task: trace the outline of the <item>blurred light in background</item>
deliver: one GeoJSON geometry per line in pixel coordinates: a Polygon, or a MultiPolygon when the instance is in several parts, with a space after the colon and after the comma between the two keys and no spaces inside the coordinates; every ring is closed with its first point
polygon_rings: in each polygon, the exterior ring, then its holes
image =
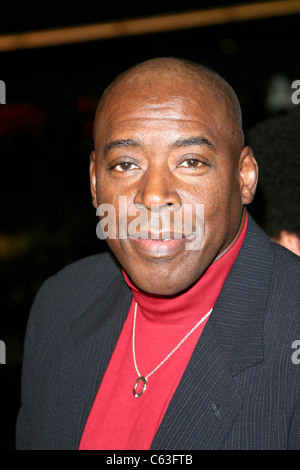
{"type": "Polygon", "coordinates": [[[78,98],[76,104],[78,111],[83,112],[94,112],[96,105],[95,101],[91,98],[86,96],[83,96],[78,98]]]}
{"type": "Polygon", "coordinates": [[[8,104],[0,107],[0,137],[7,136],[13,136],[22,134],[35,135],[41,133],[45,128],[47,117],[46,112],[42,109],[30,103],[24,103],[20,104],[8,104]]]}

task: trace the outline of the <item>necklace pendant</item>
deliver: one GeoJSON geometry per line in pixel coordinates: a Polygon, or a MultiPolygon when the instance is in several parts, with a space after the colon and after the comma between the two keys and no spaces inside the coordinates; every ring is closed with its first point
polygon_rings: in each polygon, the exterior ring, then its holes
{"type": "Polygon", "coordinates": [[[147,384],[147,379],[145,377],[141,376],[136,380],[136,381],[134,385],[133,392],[135,398],[137,398],[139,397],[145,392],[147,384]],[[139,394],[136,392],[137,388],[141,381],[142,383],[143,381],[143,387],[139,394]]]}

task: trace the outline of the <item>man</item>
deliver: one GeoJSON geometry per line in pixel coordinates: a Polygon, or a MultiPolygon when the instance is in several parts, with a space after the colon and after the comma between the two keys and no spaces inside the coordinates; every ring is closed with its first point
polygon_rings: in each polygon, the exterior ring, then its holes
{"type": "Polygon", "coordinates": [[[300,170],[300,108],[295,105],[295,109],[286,113],[267,119],[251,128],[247,135],[248,142],[254,150],[256,158],[259,164],[260,174],[256,198],[250,209],[251,213],[260,224],[272,240],[280,244],[300,256],[300,186],[299,182],[300,170]]]}
{"type": "Polygon", "coordinates": [[[283,248],[273,244],[247,214],[245,206],[252,201],[257,182],[257,165],[250,147],[244,146],[239,103],[231,87],[216,73],[200,65],[172,58],[160,58],[139,64],[117,78],[103,94],[96,113],[94,131],[95,150],[91,156],[90,173],[93,204],[102,222],[112,206],[118,223],[107,228],[112,220],[106,220],[107,241],[117,261],[108,254],[93,256],[69,266],[45,283],[35,300],[28,325],[24,358],[22,403],[17,426],[17,447],[21,449],[286,449],[300,448],[300,370],[296,348],[299,335],[299,259],[283,248]],[[128,207],[124,214],[123,199],[128,207]]]}

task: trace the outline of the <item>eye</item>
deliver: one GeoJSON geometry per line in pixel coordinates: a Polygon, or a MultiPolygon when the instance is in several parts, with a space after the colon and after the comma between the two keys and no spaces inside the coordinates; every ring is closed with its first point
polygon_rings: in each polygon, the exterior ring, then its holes
{"type": "Polygon", "coordinates": [[[189,158],[180,163],[179,167],[187,168],[191,168],[192,169],[201,167],[201,166],[206,164],[196,158],[189,158]]]}
{"type": "Polygon", "coordinates": [[[111,169],[113,169],[119,172],[126,172],[134,170],[138,168],[139,167],[135,164],[131,162],[130,162],[122,161],[124,162],[119,162],[113,165],[112,165],[111,169]]]}

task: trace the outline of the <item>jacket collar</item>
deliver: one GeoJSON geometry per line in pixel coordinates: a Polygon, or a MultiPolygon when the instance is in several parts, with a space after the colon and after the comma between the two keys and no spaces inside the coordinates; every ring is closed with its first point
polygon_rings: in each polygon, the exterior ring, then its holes
{"type": "Polygon", "coordinates": [[[246,238],[238,256],[226,280],[215,306],[211,321],[211,326],[223,352],[230,372],[234,375],[244,369],[263,360],[263,316],[268,296],[270,279],[272,272],[274,260],[274,250],[268,238],[256,225],[249,215],[249,224],[246,238]]]}

